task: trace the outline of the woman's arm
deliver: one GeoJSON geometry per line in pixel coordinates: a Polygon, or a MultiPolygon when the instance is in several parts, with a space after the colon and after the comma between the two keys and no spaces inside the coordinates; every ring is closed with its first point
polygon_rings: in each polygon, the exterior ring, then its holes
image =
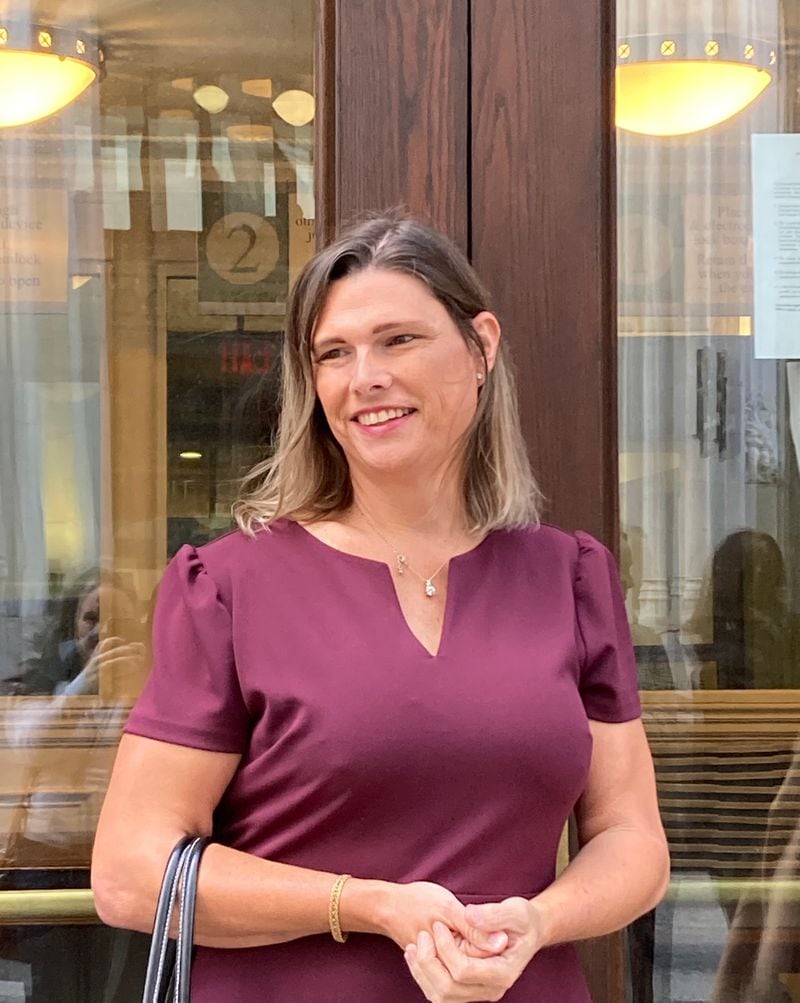
{"type": "Polygon", "coordinates": [[[494,904],[466,906],[467,920],[478,930],[506,930],[510,945],[499,958],[477,959],[466,958],[447,929],[438,924],[433,927],[433,937],[423,930],[408,946],[407,961],[414,977],[426,991],[441,999],[497,999],[512,986],[537,951],[555,944],[599,936],[621,928],[656,905],[665,892],[669,878],[669,855],[659,813],[652,761],[641,720],[615,724],[590,721],[594,744],[587,785],[576,810],[581,850],[554,883],[533,899],[513,898],[494,904]]]}
{"type": "Polygon", "coordinates": [[[577,806],[576,817],[581,850],[557,880],[531,902],[541,920],[544,941],[542,946],[598,936],[617,930],[654,907],[664,895],[669,881],[669,854],[659,812],[652,760],[641,719],[620,724],[589,721],[594,744],[587,786],[577,806]]]}
{"type": "MultiPolygon", "coordinates": [[[[659,812],[652,760],[641,719],[620,723],[589,722],[593,738],[593,752],[585,790],[575,809],[581,850],[552,885],[530,901],[515,899],[516,903],[525,902],[537,932],[537,949],[551,945],[604,935],[621,928],[654,907],[662,897],[669,882],[669,854],[659,812]]],[[[480,925],[497,922],[496,914],[501,904],[468,907],[468,915],[474,918],[482,917],[480,925]]]]}
{"type": "MultiPolygon", "coordinates": [[[[100,919],[111,925],[147,932],[151,931],[158,891],[169,851],[183,834],[210,834],[214,809],[237,769],[240,756],[200,750],[126,734],[122,739],[98,827],[92,863],[92,886],[100,919]]],[[[271,861],[212,843],[204,853],[198,888],[196,942],[213,947],[248,947],[282,942],[311,934],[328,932],[328,899],[336,875],[271,861]]],[[[383,934],[403,946],[437,918],[454,930],[466,931],[463,907],[453,895],[438,885],[418,882],[405,885],[353,878],[346,882],[340,904],[342,930],[383,934]]],[[[480,945],[487,939],[479,933],[475,941],[480,945]]]]}

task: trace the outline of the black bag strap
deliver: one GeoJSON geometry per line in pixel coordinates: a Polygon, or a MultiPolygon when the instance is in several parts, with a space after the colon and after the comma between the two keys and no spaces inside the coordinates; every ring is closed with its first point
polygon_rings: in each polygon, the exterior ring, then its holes
{"type": "Polygon", "coordinates": [[[168,859],[161,885],[155,915],[146,972],[143,1003],[165,1003],[166,998],[164,994],[165,976],[169,977],[175,950],[169,936],[170,923],[173,912],[186,851],[193,841],[193,836],[184,836],[173,848],[168,859]]]}
{"type": "Polygon", "coordinates": [[[190,988],[192,953],[194,936],[198,875],[201,856],[210,841],[208,837],[196,837],[186,850],[180,885],[180,901],[176,958],[175,986],[176,990],[174,999],[175,1003],[190,1003],[190,988]]]}

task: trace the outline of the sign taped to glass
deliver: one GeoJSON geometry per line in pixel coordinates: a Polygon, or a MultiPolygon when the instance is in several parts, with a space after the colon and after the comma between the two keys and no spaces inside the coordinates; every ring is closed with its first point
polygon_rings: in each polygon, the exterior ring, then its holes
{"type": "Polygon", "coordinates": [[[3,187],[0,191],[0,302],[16,312],[61,313],[66,311],[68,273],[68,235],[67,196],[64,190],[49,188],[3,187]]]}

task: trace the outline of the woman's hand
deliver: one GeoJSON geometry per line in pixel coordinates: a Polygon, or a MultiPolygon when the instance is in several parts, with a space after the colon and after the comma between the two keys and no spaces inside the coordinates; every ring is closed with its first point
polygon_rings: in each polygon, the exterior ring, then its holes
{"type": "Polygon", "coordinates": [[[60,695],[82,695],[99,693],[100,669],[113,672],[116,686],[124,692],[136,693],[140,690],[145,670],[144,645],[137,642],[128,642],[119,637],[111,636],[96,642],[96,634],[92,632],[76,643],[77,650],[83,655],[88,652],[88,659],[79,674],[69,682],[57,684],[55,692],[60,695]]]}
{"type": "Polygon", "coordinates": [[[130,682],[134,685],[140,685],[143,676],[145,647],[140,642],[128,642],[121,637],[111,636],[98,641],[83,669],[75,681],[80,680],[80,685],[74,688],[83,692],[98,692],[100,671],[113,671],[119,683],[122,680],[130,682]]]}
{"type": "Polygon", "coordinates": [[[543,920],[537,905],[523,898],[514,897],[495,904],[466,906],[465,913],[468,925],[466,939],[460,940],[442,921],[434,923],[432,937],[425,929],[405,947],[405,959],[412,974],[430,1003],[464,1003],[501,1000],[542,945],[543,937],[543,920]],[[507,933],[508,943],[504,951],[494,956],[474,957],[464,945],[481,941],[482,936],[500,929],[507,933]]]}
{"type": "MultiPolygon", "coordinates": [[[[403,949],[410,943],[415,942],[420,931],[431,931],[436,921],[454,933],[464,956],[481,957],[496,955],[509,946],[507,933],[492,930],[484,925],[479,927],[468,922],[465,907],[450,891],[433,882],[413,882],[405,884],[381,884],[380,904],[375,911],[377,931],[390,938],[403,949]]],[[[345,887],[340,907],[344,929],[347,921],[345,913],[350,907],[346,899],[349,882],[345,887]]]]}

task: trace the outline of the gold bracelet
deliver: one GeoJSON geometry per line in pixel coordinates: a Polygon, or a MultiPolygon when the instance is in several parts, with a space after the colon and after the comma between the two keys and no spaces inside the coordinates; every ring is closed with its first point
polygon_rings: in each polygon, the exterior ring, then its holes
{"type": "Polygon", "coordinates": [[[351,875],[347,874],[341,874],[336,879],[331,890],[329,904],[329,922],[330,930],[334,940],[339,943],[343,943],[347,940],[348,934],[342,932],[340,922],[339,909],[340,899],[344,885],[351,875]]]}

